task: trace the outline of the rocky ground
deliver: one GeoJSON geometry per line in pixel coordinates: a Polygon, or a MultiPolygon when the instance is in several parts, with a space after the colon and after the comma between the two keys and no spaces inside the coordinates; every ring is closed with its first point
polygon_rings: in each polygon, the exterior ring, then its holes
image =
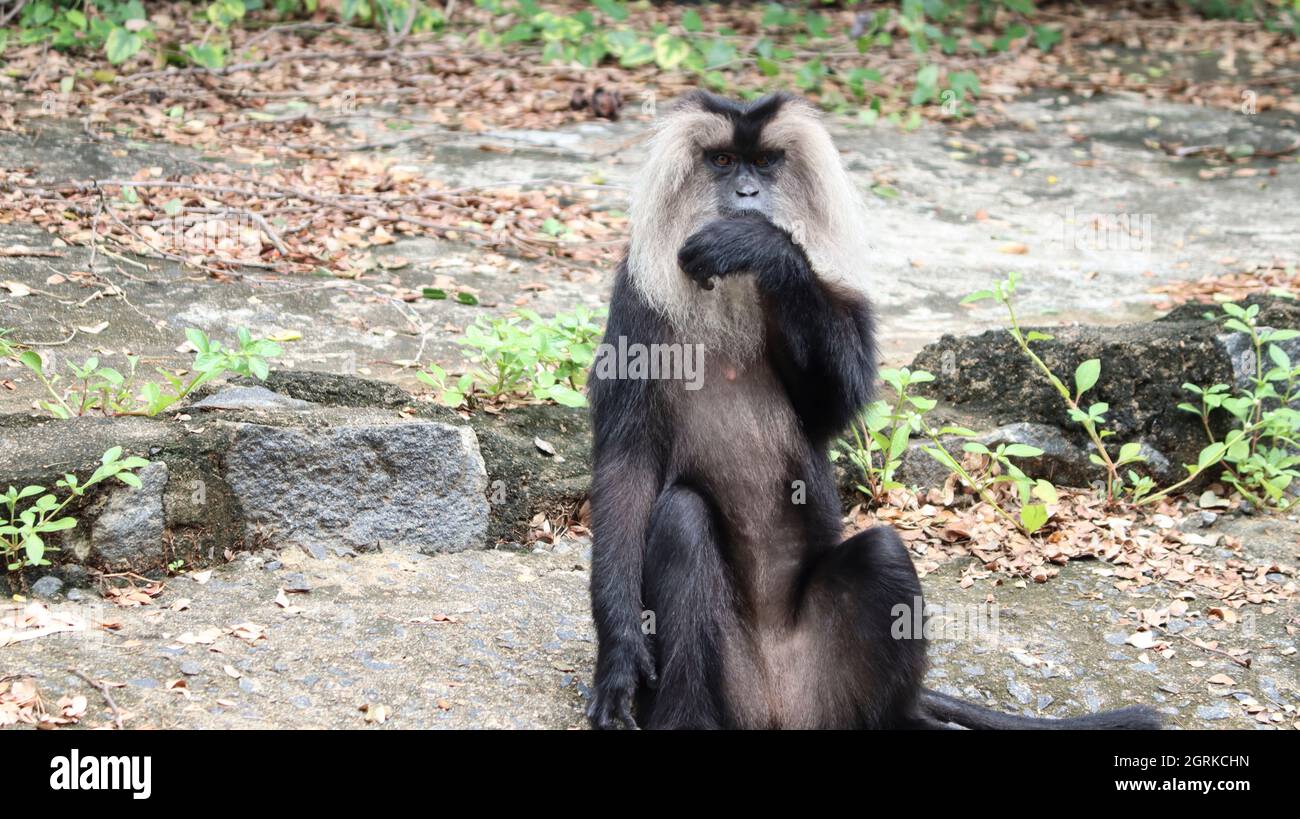
{"type": "MultiPolygon", "coordinates": [[[[531,552],[492,550],[433,556],[388,553],[314,558],[299,549],[245,555],[218,569],[173,579],[144,606],[119,607],[73,591],[79,601],[51,604],[59,617],[90,620],[91,632],[56,633],[3,647],[6,672],[32,676],[51,707],[63,695],[89,698],[82,725],[110,724],[119,717],[127,727],[362,727],[384,715],[384,726],[402,728],[451,727],[580,728],[595,645],[586,599],[590,547],[566,542],[531,552]],[[70,668],[109,685],[116,712],[70,668]]],[[[925,578],[926,592],[947,618],[932,639],[930,686],[1012,712],[1059,717],[1139,702],[1153,704],[1177,727],[1253,728],[1264,724],[1255,715],[1281,712],[1296,700],[1296,658],[1278,652],[1295,641],[1285,629],[1294,607],[1265,608],[1231,624],[1200,616],[1166,616],[1154,645],[1132,640],[1142,609],[1168,606],[1165,588],[1126,594],[1116,591],[1103,564],[1071,563],[1047,585],[1009,581],[966,566],[952,562],[925,578]]],[[[1285,555],[1291,543],[1276,543],[1272,549],[1285,555]]]]}
{"type": "MultiPolygon", "coordinates": [[[[425,555],[414,549],[310,552],[280,538],[157,585],[127,577],[141,593],[107,603],[94,591],[50,582],[0,620],[0,699],[13,680],[32,679],[48,712],[60,712],[63,697],[87,697],[78,724],[143,727],[580,727],[594,650],[586,593],[590,549],[581,533],[549,544],[425,555]],[[114,707],[71,670],[108,683],[114,707]]],[[[1166,297],[1155,286],[1295,262],[1300,171],[1292,156],[1258,160],[1247,174],[1201,174],[1208,166],[1150,147],[1159,142],[1285,146],[1298,137],[1295,120],[1116,95],[1087,99],[1040,94],[1013,103],[1006,125],[954,134],[932,125],[910,134],[834,123],[833,131],[870,203],[883,358],[899,364],[946,332],[957,335],[998,326],[994,307],[961,308],[960,298],[1017,268],[1024,273],[1022,321],[1115,323],[1152,318],[1166,297]],[[1150,233],[1136,248],[1094,247],[1076,231],[1100,213],[1149,216],[1150,233]]],[[[190,355],[176,350],[188,326],[222,337],[245,325],[257,335],[300,334],[274,366],[282,370],[357,374],[418,390],[409,360],[457,361],[453,337],[476,316],[526,304],[544,313],[605,302],[609,282],[602,271],[504,257],[446,240],[402,239],[372,249],[402,262],[352,278],[255,270],[219,277],[171,263],[119,259],[61,243],[23,219],[0,218],[0,249],[23,246],[51,255],[0,254],[0,327],[62,360],[139,353],[149,365],[184,366],[190,355]],[[481,304],[402,298],[448,273],[481,304]]],[[[933,643],[931,685],[1019,712],[1059,716],[1138,702],[1154,704],[1179,727],[1300,727],[1295,597],[1215,616],[1212,595],[1160,583],[1120,588],[1104,561],[1071,561],[1045,584],[987,572],[970,559],[941,562],[924,577],[930,599],[965,613],[996,603],[996,627],[975,635],[940,635],[933,643]]],[[[584,123],[549,132],[490,132],[458,142],[412,139],[376,152],[450,185],[534,179],[603,180],[594,195],[602,208],[622,209],[645,123],[632,116],[619,123],[584,123]]],[[[119,137],[93,142],[72,121],[48,120],[22,134],[0,133],[5,167],[28,169],[39,182],[132,177],[143,168],[184,166],[200,156],[191,148],[119,137]]],[[[1207,560],[1295,564],[1298,524],[1285,517],[1222,516],[1203,533],[1207,560]]],[[[0,360],[0,412],[25,417],[41,389],[24,370],[0,360]]],[[[478,429],[490,480],[526,467],[520,454],[478,429]]],[[[44,452],[29,420],[11,418],[1,425],[12,460],[20,443],[44,452]]],[[[158,423],[189,425],[166,433],[183,439],[203,418],[158,423]]],[[[61,469],[57,458],[44,458],[38,468],[61,469]]]]}

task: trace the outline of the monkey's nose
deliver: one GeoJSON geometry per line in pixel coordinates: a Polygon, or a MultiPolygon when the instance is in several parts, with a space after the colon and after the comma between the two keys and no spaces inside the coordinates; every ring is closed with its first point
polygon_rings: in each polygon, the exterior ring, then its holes
{"type": "Polygon", "coordinates": [[[743,185],[736,188],[736,195],[743,198],[756,196],[759,194],[760,190],[756,185],[743,185]]]}

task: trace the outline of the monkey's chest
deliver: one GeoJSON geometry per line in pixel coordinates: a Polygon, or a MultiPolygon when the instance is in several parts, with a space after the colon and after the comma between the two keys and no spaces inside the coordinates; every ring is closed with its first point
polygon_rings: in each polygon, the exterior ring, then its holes
{"type": "Polygon", "coordinates": [[[680,392],[675,421],[676,439],[673,454],[674,471],[704,484],[725,517],[743,517],[757,524],[771,524],[771,516],[780,517],[781,507],[790,505],[790,495],[798,495],[801,466],[807,455],[798,420],[775,374],[766,365],[752,364],[746,369],[725,360],[707,365],[700,390],[680,392]]]}

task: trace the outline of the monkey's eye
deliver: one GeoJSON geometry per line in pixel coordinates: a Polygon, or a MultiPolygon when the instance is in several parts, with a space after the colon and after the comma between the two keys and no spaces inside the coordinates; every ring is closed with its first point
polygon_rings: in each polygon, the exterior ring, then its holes
{"type": "Polygon", "coordinates": [[[768,152],[759,154],[755,159],[754,164],[760,168],[767,168],[776,164],[781,157],[777,154],[768,152]]]}
{"type": "Polygon", "coordinates": [[[712,155],[710,159],[713,164],[718,167],[723,168],[731,167],[735,161],[734,155],[724,152],[720,152],[712,155]]]}

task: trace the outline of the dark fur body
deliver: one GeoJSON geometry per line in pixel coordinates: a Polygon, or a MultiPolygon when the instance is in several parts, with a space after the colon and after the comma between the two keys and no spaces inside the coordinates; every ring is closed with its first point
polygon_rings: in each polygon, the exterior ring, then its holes
{"type": "MultiPolygon", "coordinates": [[[[657,686],[639,685],[639,720],[648,727],[889,727],[914,723],[925,652],[924,641],[888,639],[892,605],[919,597],[920,585],[902,543],[888,529],[871,530],[841,543],[840,506],[825,446],[868,398],[874,374],[871,320],[865,303],[822,291],[798,249],[778,229],[750,227],[736,251],[752,256],[769,334],[758,361],[735,361],[723,351],[706,351],[703,387],[693,392],[675,380],[595,380],[591,392],[595,432],[596,478],[593,488],[593,525],[597,540],[592,588],[604,669],[623,665],[644,641],[638,617],[643,607],[654,612],[658,633],[651,639],[657,686]],[[794,502],[801,481],[804,503],[794,502]]],[[[672,328],[645,304],[620,271],[605,341],[694,343],[674,336],[672,328]]]]}
{"type": "MultiPolygon", "coordinates": [[[[910,557],[894,531],[879,526],[843,540],[840,503],[826,449],[871,396],[876,374],[872,316],[863,297],[820,281],[801,247],[765,217],[741,213],[707,223],[688,239],[678,255],[681,273],[700,285],[699,299],[720,297],[708,290],[719,277],[747,276],[754,289],[752,320],[764,328],[758,351],[705,347],[702,387],[692,391],[683,380],[601,379],[594,368],[590,388],[594,436],[592,603],[599,643],[591,717],[597,728],[635,723],[655,728],[937,728],[953,722],[974,727],[1028,727],[1025,718],[1009,717],[923,690],[926,642],[890,636],[896,605],[917,606],[922,591],[910,557]],[[655,634],[642,633],[642,611],[654,612],[655,634]]],[[[632,281],[625,261],[617,276],[605,338],[606,344],[695,344],[647,302],[632,281]]],[[[1087,717],[1044,727],[1152,726],[1147,714],[1116,712],[1103,724],[1087,717]]]]}

